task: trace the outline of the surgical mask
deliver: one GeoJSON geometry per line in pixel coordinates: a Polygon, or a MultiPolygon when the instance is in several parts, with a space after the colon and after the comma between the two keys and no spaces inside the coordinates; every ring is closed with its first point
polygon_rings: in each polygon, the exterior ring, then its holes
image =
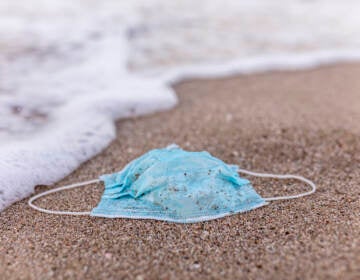
{"type": "Polygon", "coordinates": [[[74,184],[50,190],[32,197],[28,202],[31,207],[42,212],[54,214],[77,215],[87,215],[99,217],[117,218],[152,219],[183,223],[190,223],[210,220],[247,211],[266,205],[270,201],[297,198],[315,193],[316,188],[315,184],[306,178],[295,175],[281,175],[258,173],[241,169],[236,165],[229,165],[205,152],[193,152],[185,151],[174,144],[164,149],[153,150],[134,160],[119,172],[100,176],[99,179],[74,184]],[[87,185],[99,181],[104,182],[105,189],[99,204],[90,212],[77,212],[48,210],[34,205],[33,201],[45,195],[64,190],[87,185]],[[310,191],[291,196],[270,197],[266,198],[260,196],[253,188],[250,181],[240,177],[239,173],[268,178],[291,179],[296,179],[306,183],[312,187],[310,191]]]}

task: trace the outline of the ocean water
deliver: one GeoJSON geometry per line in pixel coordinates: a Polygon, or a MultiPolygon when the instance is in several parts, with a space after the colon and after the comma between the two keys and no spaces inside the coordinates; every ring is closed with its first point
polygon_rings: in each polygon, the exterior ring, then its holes
{"type": "Polygon", "coordinates": [[[300,69],[341,61],[355,61],[360,59],[360,2],[353,0],[338,1],[334,0],[245,0],[241,1],[219,0],[139,0],[125,1],[109,0],[105,1],[89,0],[2,0],[0,4],[0,211],[14,202],[30,195],[37,184],[51,184],[66,176],[84,162],[104,149],[115,137],[114,120],[170,109],[176,105],[178,99],[170,86],[175,82],[186,78],[201,77],[213,77],[280,69],[300,69]]]}

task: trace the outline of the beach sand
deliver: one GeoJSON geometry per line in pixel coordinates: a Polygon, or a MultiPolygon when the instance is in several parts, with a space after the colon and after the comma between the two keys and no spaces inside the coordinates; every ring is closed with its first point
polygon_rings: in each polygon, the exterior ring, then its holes
{"type": "MultiPolygon", "coordinates": [[[[245,213],[207,222],[192,224],[178,224],[148,220],[113,219],[49,215],[34,211],[27,206],[27,199],[14,204],[0,214],[0,278],[5,279],[181,279],[315,279],[359,279],[360,271],[360,64],[350,64],[323,67],[313,70],[290,72],[275,72],[218,79],[185,81],[174,86],[180,99],[179,106],[171,111],[117,122],[117,139],[102,153],[84,164],[77,170],[56,185],[62,185],[94,178],[101,174],[120,170],[129,161],[151,149],[175,143],[191,151],[206,150],[227,162],[238,164],[243,168],[264,172],[300,174],[317,182],[318,190],[314,195],[298,199],[271,203],[267,206],[245,213]]],[[[54,209],[89,210],[99,202],[103,187],[99,184],[51,195],[36,202],[40,206],[54,209]]],[[[251,178],[256,190],[264,196],[292,194],[307,188],[295,182],[251,178]]],[[[51,187],[37,186],[36,193],[51,187]]]]}

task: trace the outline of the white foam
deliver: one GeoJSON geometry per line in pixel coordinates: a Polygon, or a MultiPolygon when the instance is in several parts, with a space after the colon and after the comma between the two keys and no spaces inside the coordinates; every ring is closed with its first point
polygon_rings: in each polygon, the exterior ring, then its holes
{"type": "Polygon", "coordinates": [[[17,1],[5,0],[0,3],[0,210],[14,202],[31,194],[36,185],[54,183],[67,175],[85,161],[104,149],[115,137],[114,120],[171,108],[176,105],[177,99],[170,84],[185,78],[200,77],[213,77],[262,71],[307,68],[339,61],[352,61],[360,59],[360,16],[360,3],[354,0],[343,2],[335,0],[301,1],[275,0],[238,1],[220,0],[139,0],[125,1],[109,0],[105,1],[89,0],[27,0],[17,1]]]}

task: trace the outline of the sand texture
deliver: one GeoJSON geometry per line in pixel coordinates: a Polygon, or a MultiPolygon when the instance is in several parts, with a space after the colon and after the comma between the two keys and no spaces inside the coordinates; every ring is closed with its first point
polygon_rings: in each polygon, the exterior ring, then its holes
{"type": "MultiPolygon", "coordinates": [[[[120,170],[126,163],[149,150],[175,143],[190,151],[206,150],[225,161],[238,164],[243,168],[264,172],[301,174],[317,182],[318,190],[315,195],[295,200],[276,202],[252,211],[208,222],[187,225],[148,220],[113,219],[48,215],[31,210],[24,199],[0,213],[0,279],[240,279],[360,279],[360,64],[330,66],[314,70],[295,72],[276,72],[214,80],[201,80],[185,81],[174,86],[180,98],[180,105],[172,111],[119,122],[117,124],[118,137],[104,152],[81,166],[78,170],[57,184],[57,186],[90,179],[102,174],[120,170]]],[[[39,205],[54,209],[89,210],[97,204],[103,187],[99,184],[48,196],[38,201],[39,205]]],[[[304,186],[295,182],[250,178],[257,191],[264,196],[294,193],[305,190],[304,186]]],[[[40,192],[51,187],[39,186],[35,191],[40,192]]]]}

